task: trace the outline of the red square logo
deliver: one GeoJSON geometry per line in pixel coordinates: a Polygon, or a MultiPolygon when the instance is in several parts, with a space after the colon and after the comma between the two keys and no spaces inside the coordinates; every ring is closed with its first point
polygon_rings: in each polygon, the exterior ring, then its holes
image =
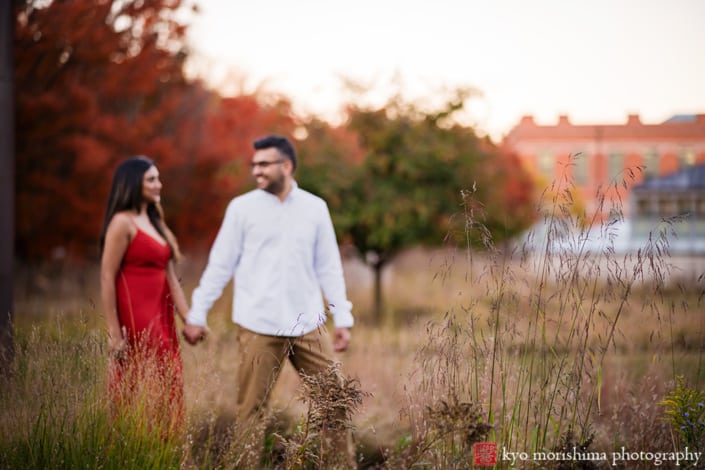
{"type": "Polygon", "coordinates": [[[475,443],[473,447],[473,462],[475,466],[495,466],[497,462],[497,442],[482,442],[480,443],[475,443]]]}

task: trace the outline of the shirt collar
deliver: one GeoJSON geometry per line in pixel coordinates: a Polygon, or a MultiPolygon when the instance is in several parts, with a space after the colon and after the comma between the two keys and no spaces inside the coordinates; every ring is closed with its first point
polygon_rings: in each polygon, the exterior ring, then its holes
{"type": "MultiPolygon", "coordinates": [[[[296,181],[292,179],[291,182],[291,189],[285,200],[279,202],[285,202],[295,197],[295,194],[300,190],[296,181]]],[[[259,189],[260,192],[268,196],[276,199],[279,201],[279,197],[263,189],[259,189]]]]}
{"type": "Polygon", "coordinates": [[[296,181],[292,179],[291,182],[291,189],[285,200],[285,201],[294,198],[299,189],[298,185],[296,181]]]}

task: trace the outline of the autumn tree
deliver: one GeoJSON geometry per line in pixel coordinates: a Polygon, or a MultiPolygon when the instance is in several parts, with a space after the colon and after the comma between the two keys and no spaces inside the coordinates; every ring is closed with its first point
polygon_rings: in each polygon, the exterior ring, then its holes
{"type": "MultiPolygon", "coordinates": [[[[337,220],[347,216],[346,202],[341,199],[350,189],[355,179],[351,177],[359,170],[365,156],[364,151],[360,144],[357,133],[343,125],[336,126],[316,118],[311,118],[302,123],[306,135],[297,144],[298,157],[301,162],[295,176],[299,184],[307,190],[324,198],[330,207],[335,211],[337,220]]],[[[339,238],[344,239],[346,234],[336,223],[336,231],[339,238]]]]}
{"type": "Polygon", "coordinates": [[[145,154],[167,160],[174,150],[168,136],[178,131],[177,117],[183,113],[181,94],[187,86],[182,69],[185,52],[185,26],[176,20],[176,13],[183,3],[177,0],[126,1],[98,1],[86,0],[43,2],[28,0],[16,3],[15,42],[17,117],[17,240],[19,255],[29,258],[45,257],[50,254],[84,255],[86,245],[94,245],[99,229],[111,171],[119,160],[134,154],[145,154]]]}
{"type": "Polygon", "coordinates": [[[290,104],[284,99],[258,95],[224,97],[195,80],[187,80],[182,69],[189,53],[185,39],[187,25],[177,20],[179,11],[191,5],[183,0],[82,0],[43,2],[28,0],[18,3],[15,10],[15,52],[17,92],[17,156],[18,200],[17,249],[21,257],[35,261],[51,256],[84,257],[97,255],[97,242],[112,171],[123,158],[144,153],[156,161],[165,185],[163,202],[168,220],[185,249],[207,246],[216,231],[228,200],[246,185],[252,140],[267,132],[289,133],[294,129],[290,104]]]}
{"type": "Polygon", "coordinates": [[[223,97],[214,92],[208,92],[194,87],[191,91],[194,95],[194,118],[182,120],[182,129],[174,138],[174,144],[181,156],[177,164],[165,170],[163,180],[168,187],[165,192],[172,215],[170,219],[180,242],[195,252],[202,253],[209,248],[218,230],[228,202],[236,195],[250,188],[252,181],[249,163],[254,151],[252,144],[258,138],[270,133],[291,135],[295,126],[290,103],[282,98],[271,99],[263,95],[243,95],[231,97],[223,97]]]}
{"type": "Polygon", "coordinates": [[[331,188],[331,200],[340,202],[333,212],[334,221],[341,231],[347,235],[373,268],[375,280],[375,310],[379,319],[383,311],[381,281],[382,270],[402,249],[419,244],[438,245],[458,228],[455,222],[461,215],[461,191],[475,187],[475,199],[486,207],[484,223],[500,240],[516,234],[528,221],[522,208],[531,204],[531,185],[510,156],[501,153],[488,141],[478,138],[473,129],[454,122],[453,114],[463,109],[465,100],[460,90],[458,96],[448,100],[439,111],[429,112],[396,98],[377,110],[351,107],[347,128],[356,134],[364,154],[363,161],[355,171],[350,168],[341,188],[331,188]]]}

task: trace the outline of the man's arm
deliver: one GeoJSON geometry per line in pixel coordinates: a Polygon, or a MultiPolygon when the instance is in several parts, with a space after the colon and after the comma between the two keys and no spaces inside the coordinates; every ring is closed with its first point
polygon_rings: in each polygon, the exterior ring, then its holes
{"type": "Polygon", "coordinates": [[[227,208],[223,222],[210,252],[208,263],[197,288],[193,291],[191,308],[188,314],[183,332],[185,338],[190,344],[194,344],[204,337],[207,330],[207,315],[214,302],[220,297],[225,286],[233,276],[241,253],[242,239],[240,225],[233,202],[227,208]]]}
{"type": "Polygon", "coordinates": [[[335,328],[334,335],[334,346],[337,351],[342,351],[346,349],[350,339],[350,329],[355,323],[351,312],[352,304],[347,298],[341,259],[333,225],[328,211],[324,204],[318,230],[316,244],[314,265],[318,280],[333,318],[335,328]]]}

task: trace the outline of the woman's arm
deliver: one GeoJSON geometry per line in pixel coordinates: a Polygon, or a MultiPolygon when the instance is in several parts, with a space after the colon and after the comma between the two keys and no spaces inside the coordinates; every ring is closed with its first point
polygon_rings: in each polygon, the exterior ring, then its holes
{"type": "Polygon", "coordinates": [[[118,319],[116,293],[115,289],[116,279],[123,257],[134,234],[134,227],[126,214],[116,214],[109,223],[106,233],[104,247],[101,262],[101,296],[108,333],[108,343],[109,351],[115,354],[121,352],[127,345],[118,319]]]}
{"type": "Polygon", "coordinates": [[[186,319],[188,314],[189,306],[175,270],[174,262],[172,259],[167,266],[167,277],[171,292],[172,300],[175,306],[176,312],[183,322],[186,323],[186,319]]]}

